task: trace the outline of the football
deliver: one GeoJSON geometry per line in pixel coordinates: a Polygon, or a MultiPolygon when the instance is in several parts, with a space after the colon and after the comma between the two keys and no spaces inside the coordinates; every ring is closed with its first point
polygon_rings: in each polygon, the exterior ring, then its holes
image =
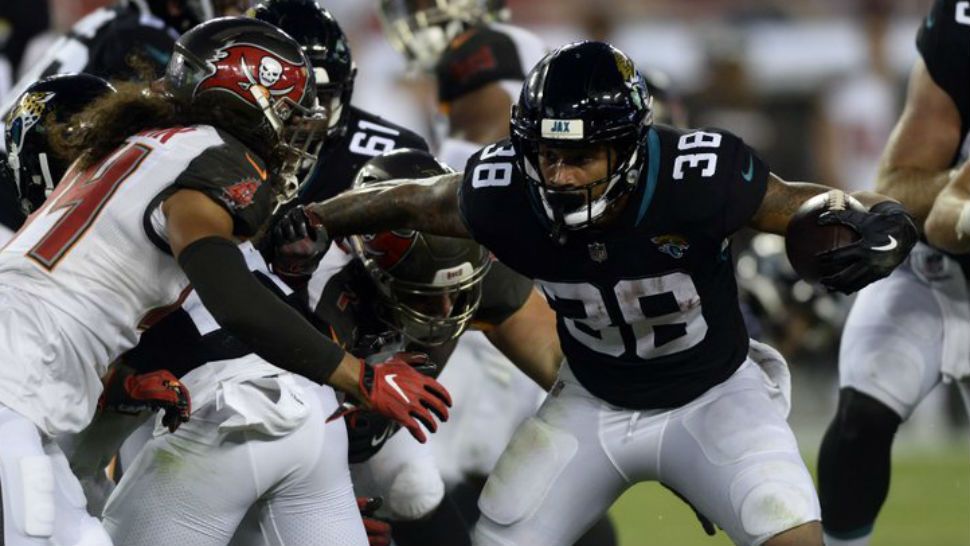
{"type": "Polygon", "coordinates": [[[816,257],[820,253],[836,249],[851,244],[859,239],[859,234],[847,226],[839,224],[819,225],[817,221],[820,215],[828,211],[851,209],[862,211],[868,210],[860,202],[839,190],[832,190],[807,200],[792,217],[786,231],[786,253],[795,272],[806,281],[814,283],[833,272],[823,270],[816,257]]]}

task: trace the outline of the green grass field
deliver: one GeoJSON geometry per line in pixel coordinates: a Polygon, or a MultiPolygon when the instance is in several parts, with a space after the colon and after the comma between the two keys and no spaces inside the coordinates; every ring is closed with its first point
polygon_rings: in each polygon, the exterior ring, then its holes
{"type": "MultiPolygon", "coordinates": [[[[871,546],[970,546],[970,448],[964,444],[937,452],[900,454],[896,455],[889,498],[881,514],[871,546]]],[[[659,485],[651,483],[634,486],[614,506],[611,512],[618,526],[621,546],[722,546],[732,544],[723,531],[713,538],[705,535],[688,507],[659,485]]],[[[810,467],[814,470],[814,461],[810,461],[810,467]]]]}

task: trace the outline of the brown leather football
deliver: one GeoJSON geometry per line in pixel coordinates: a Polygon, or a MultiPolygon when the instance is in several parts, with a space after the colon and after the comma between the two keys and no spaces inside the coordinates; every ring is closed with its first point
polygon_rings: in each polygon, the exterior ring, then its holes
{"type": "Polygon", "coordinates": [[[832,190],[806,200],[792,217],[786,231],[786,252],[789,260],[796,273],[806,281],[814,283],[836,271],[824,271],[817,261],[817,254],[849,245],[859,239],[859,234],[849,227],[841,224],[819,225],[817,221],[819,216],[829,210],[844,210],[848,208],[865,212],[867,208],[850,196],[839,190],[832,190]]]}

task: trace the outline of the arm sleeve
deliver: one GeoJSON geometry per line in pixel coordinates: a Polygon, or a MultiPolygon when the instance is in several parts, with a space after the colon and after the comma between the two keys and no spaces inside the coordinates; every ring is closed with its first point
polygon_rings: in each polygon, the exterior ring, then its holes
{"type": "Polygon", "coordinates": [[[258,355],[274,365],[320,383],[326,382],[343,357],[344,351],[317,331],[306,319],[262,285],[249,270],[242,254],[235,243],[220,237],[208,237],[194,242],[184,249],[179,257],[179,263],[205,306],[220,325],[235,336],[249,344],[258,355]]]}
{"type": "Polygon", "coordinates": [[[223,144],[210,147],[197,156],[175,180],[174,186],[201,191],[227,210],[234,222],[234,235],[245,238],[252,237],[269,218],[272,212],[275,193],[264,162],[240,143],[220,132],[220,136],[224,139],[223,144]]]}
{"type": "Polygon", "coordinates": [[[970,130],[970,74],[970,7],[966,3],[953,0],[937,0],[918,31],[916,43],[919,52],[933,80],[951,97],[959,111],[964,131],[970,130]]]}

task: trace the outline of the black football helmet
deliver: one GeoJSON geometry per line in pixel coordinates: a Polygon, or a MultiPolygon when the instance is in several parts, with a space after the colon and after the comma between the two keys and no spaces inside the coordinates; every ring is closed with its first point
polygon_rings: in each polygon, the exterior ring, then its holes
{"type": "Polygon", "coordinates": [[[180,33],[184,32],[201,23],[218,17],[243,15],[252,5],[254,0],[174,0],[126,0],[130,3],[148,8],[151,13],[180,33]]]}
{"type": "Polygon", "coordinates": [[[97,98],[115,91],[108,82],[96,76],[85,74],[61,74],[42,79],[29,86],[14,104],[4,121],[5,126],[4,139],[8,153],[7,164],[13,174],[24,212],[28,214],[40,207],[66,172],[70,162],[52,154],[48,139],[48,123],[68,124],[71,117],[80,112],[97,98]]]}
{"type": "Polygon", "coordinates": [[[518,102],[513,107],[510,126],[511,140],[516,152],[516,164],[529,181],[530,192],[555,235],[561,236],[561,229],[575,230],[591,226],[614,209],[618,199],[636,188],[646,157],[646,135],[652,122],[651,98],[643,79],[630,58],[617,48],[604,42],[584,41],[566,45],[547,55],[529,72],[518,102]],[[554,148],[586,148],[604,143],[616,153],[605,177],[580,187],[551,186],[540,171],[539,154],[541,144],[554,148]],[[597,198],[593,195],[605,186],[597,198]]]}
{"type": "Polygon", "coordinates": [[[313,0],[267,0],[257,5],[250,13],[254,17],[279,27],[297,41],[310,61],[314,71],[318,101],[327,112],[329,120],[327,141],[334,142],[346,133],[353,87],[357,69],[352,57],[349,43],[346,36],[333,16],[313,0]]]}
{"type": "MultiPolygon", "coordinates": [[[[439,345],[458,337],[466,328],[480,304],[482,281],[491,264],[490,254],[485,248],[471,240],[430,235],[410,230],[396,230],[372,235],[352,236],[347,240],[353,253],[361,262],[377,289],[377,309],[380,319],[408,339],[427,346],[439,345]]],[[[427,152],[410,149],[399,149],[372,159],[359,171],[354,183],[355,188],[395,179],[410,178],[424,178],[453,172],[427,152]]]]}
{"type": "Polygon", "coordinates": [[[473,24],[509,19],[509,12],[505,0],[380,0],[380,17],[385,36],[394,48],[401,52],[415,68],[426,71],[433,70],[440,56],[452,39],[473,24]]]}
{"type": "Polygon", "coordinates": [[[202,23],[182,35],[175,44],[174,52],[162,81],[164,90],[183,101],[216,113],[224,113],[225,119],[233,121],[226,129],[244,142],[270,142],[283,147],[288,157],[282,173],[286,183],[283,200],[293,197],[300,186],[295,172],[303,161],[316,159],[314,152],[327,131],[327,114],[317,101],[315,80],[310,61],[297,42],[274,25],[249,17],[224,17],[202,23]]]}

